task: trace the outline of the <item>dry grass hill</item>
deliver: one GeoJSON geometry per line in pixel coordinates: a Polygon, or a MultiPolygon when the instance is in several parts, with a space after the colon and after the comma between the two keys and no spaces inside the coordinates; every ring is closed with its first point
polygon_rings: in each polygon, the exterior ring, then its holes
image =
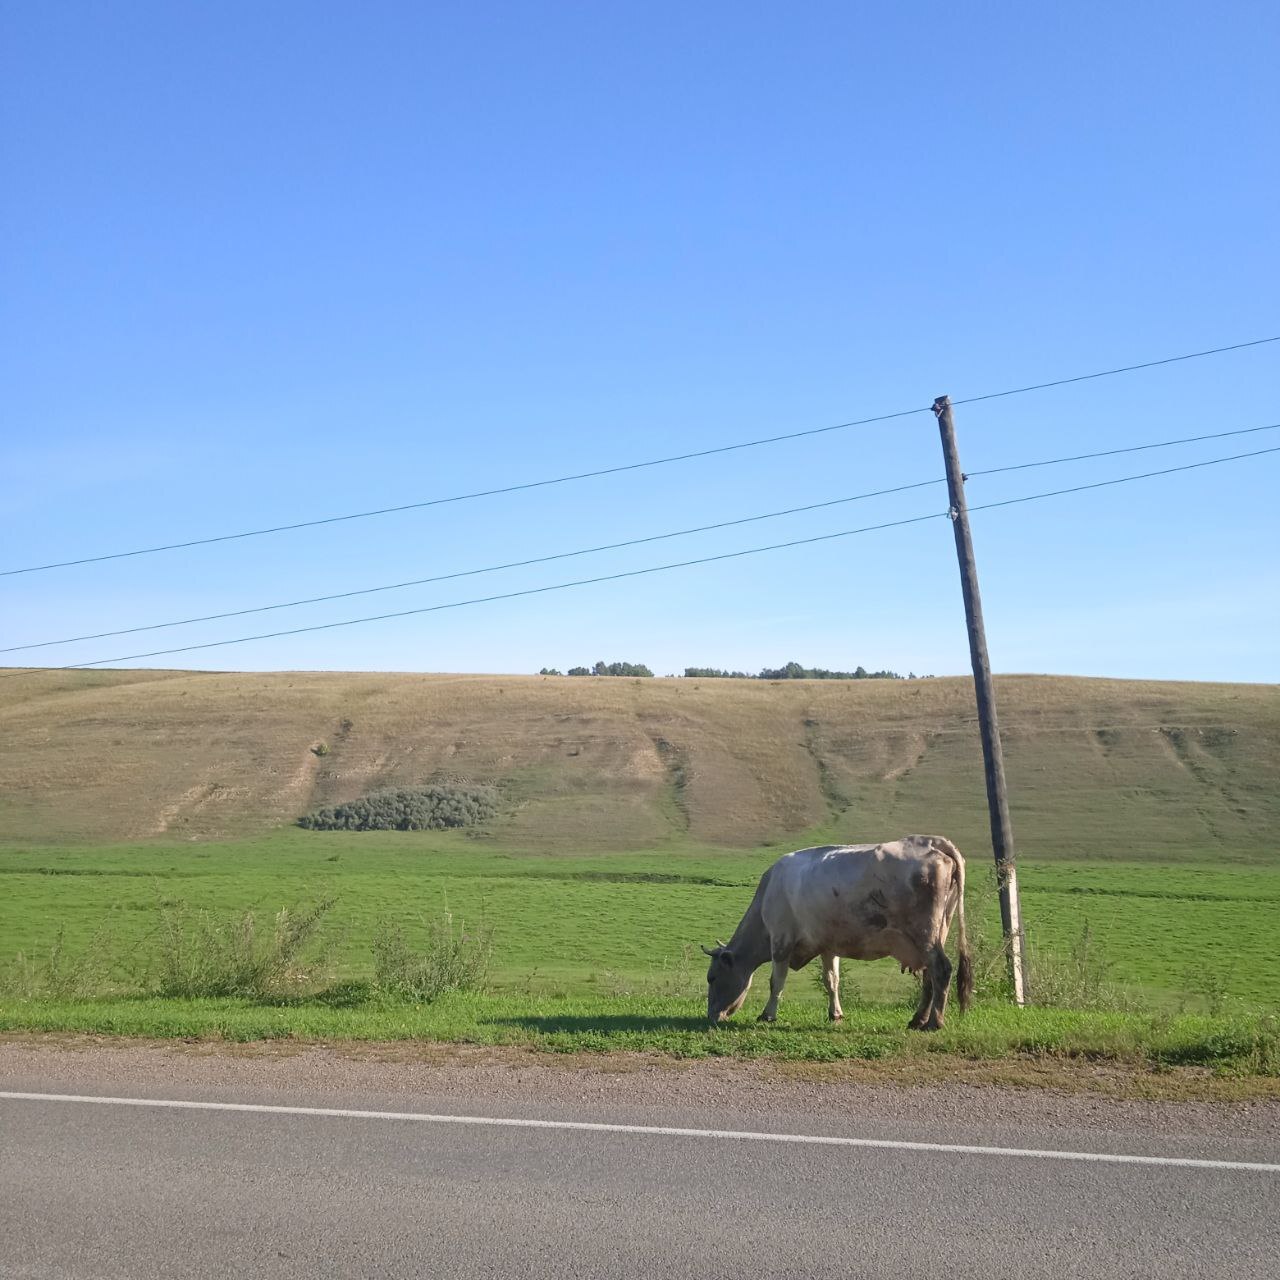
{"type": "MultiPolygon", "coordinates": [[[[971,844],[984,842],[985,808],[972,688],[968,680],[825,682],[317,673],[55,672],[30,673],[0,681],[0,837],[5,843],[220,839],[261,833],[313,808],[388,787],[445,778],[493,782],[503,791],[504,813],[483,837],[511,848],[636,849],[683,843],[747,846],[808,836],[881,839],[910,830],[941,830],[971,844]]],[[[1271,859],[1280,845],[1280,687],[1011,676],[998,681],[1016,831],[1022,848],[1046,855],[1271,859]]]]}

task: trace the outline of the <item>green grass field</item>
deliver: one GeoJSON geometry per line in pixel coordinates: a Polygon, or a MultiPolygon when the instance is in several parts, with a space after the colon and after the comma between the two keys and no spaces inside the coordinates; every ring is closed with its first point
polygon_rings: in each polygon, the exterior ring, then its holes
{"type": "MultiPolygon", "coordinates": [[[[60,927],[72,955],[104,929],[124,955],[143,945],[164,901],[225,914],[251,909],[263,916],[330,895],[338,900],[325,925],[336,941],[336,977],[356,979],[370,972],[370,939],[380,918],[400,922],[411,939],[446,908],[461,922],[487,922],[495,931],[491,980],[497,991],[564,995],[699,994],[703,969],[697,946],[731,934],[760,874],[782,848],[742,851],[691,847],[634,853],[522,854],[495,849],[453,833],[323,833],[286,830],[258,840],[214,845],[12,849],[0,851],[0,929],[5,958],[46,952],[60,927]]],[[[1274,920],[1280,905],[1280,867],[1027,860],[1020,871],[1029,947],[1045,956],[1068,961],[1087,928],[1092,965],[1105,967],[1112,982],[1159,1009],[1209,1010],[1228,1002],[1261,1009],[1280,1005],[1280,950],[1274,946],[1274,920]]],[[[911,983],[891,961],[845,965],[845,987],[855,999],[905,999],[911,983]]],[[[981,862],[970,859],[968,903],[972,931],[991,946],[999,936],[992,874],[981,862]]],[[[816,998],[807,972],[792,979],[792,998],[816,998]]]]}

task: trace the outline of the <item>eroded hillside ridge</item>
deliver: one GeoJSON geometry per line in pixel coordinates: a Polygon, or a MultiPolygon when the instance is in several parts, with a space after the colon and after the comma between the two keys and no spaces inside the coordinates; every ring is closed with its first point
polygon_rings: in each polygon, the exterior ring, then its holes
{"type": "MultiPolygon", "coordinates": [[[[970,680],[830,682],[314,673],[146,672],[38,672],[4,681],[0,694],[0,839],[10,842],[228,838],[258,834],[322,805],[339,804],[379,790],[445,780],[494,785],[502,795],[502,811],[479,836],[510,847],[647,848],[678,840],[743,847],[804,836],[877,840],[912,830],[944,830],[964,844],[985,848],[985,793],[970,680]]],[[[1007,676],[997,683],[1016,833],[1024,851],[1113,856],[1242,855],[1280,849],[1280,687],[1007,676]]]]}

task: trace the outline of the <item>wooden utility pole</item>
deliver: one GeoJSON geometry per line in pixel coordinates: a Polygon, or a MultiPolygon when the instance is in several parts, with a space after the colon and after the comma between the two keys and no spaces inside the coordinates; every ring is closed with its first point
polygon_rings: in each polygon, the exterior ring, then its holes
{"type": "Polygon", "coordinates": [[[993,847],[996,865],[1003,935],[1015,1003],[1021,1006],[1026,1002],[1027,984],[1020,905],[1016,875],[1016,856],[1006,792],[1001,742],[998,727],[995,696],[986,642],[977,573],[964,490],[965,477],[960,468],[950,398],[942,395],[933,404],[940,428],[948,485],[950,512],[955,536],[974,677],[993,847]]]}

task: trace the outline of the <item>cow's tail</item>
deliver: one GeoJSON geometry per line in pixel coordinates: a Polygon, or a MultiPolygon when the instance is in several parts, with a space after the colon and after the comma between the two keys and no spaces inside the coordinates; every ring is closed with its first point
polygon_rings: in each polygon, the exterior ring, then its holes
{"type": "Polygon", "coordinates": [[[953,866],[953,881],[957,890],[957,947],[958,961],[956,969],[956,995],[961,1010],[967,1010],[972,1000],[974,984],[971,958],[967,943],[965,916],[965,860],[953,843],[943,837],[933,837],[933,845],[950,860],[953,866]]]}

